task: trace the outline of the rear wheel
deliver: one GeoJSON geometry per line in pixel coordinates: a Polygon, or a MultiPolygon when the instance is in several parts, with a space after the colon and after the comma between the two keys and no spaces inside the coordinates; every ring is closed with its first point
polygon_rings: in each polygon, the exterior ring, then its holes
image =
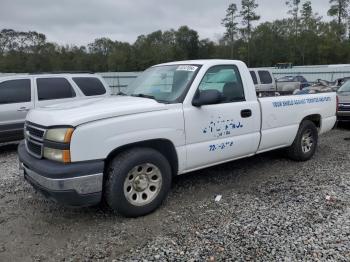
{"type": "Polygon", "coordinates": [[[318,131],[314,123],[310,120],[306,120],[301,123],[297,135],[292,145],[287,149],[288,156],[292,159],[296,161],[306,161],[312,158],[316,150],[318,142],[318,131]]]}
{"type": "Polygon", "coordinates": [[[111,163],[108,170],[105,186],[105,199],[110,208],[127,217],[135,217],[145,215],[155,210],[162,203],[171,187],[171,182],[172,178],[170,165],[167,159],[159,152],[153,149],[147,148],[135,148],[126,151],[118,155],[111,163]]]}

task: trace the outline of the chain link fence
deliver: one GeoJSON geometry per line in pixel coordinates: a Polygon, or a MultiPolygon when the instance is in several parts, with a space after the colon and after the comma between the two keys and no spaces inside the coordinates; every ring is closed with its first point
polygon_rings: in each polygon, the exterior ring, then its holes
{"type": "Polygon", "coordinates": [[[299,75],[303,76],[310,82],[315,82],[319,79],[325,80],[330,82],[334,82],[337,79],[346,77],[350,77],[350,65],[344,66],[323,66],[317,67],[313,66],[307,67],[297,67],[290,69],[280,69],[270,68],[273,74],[277,79],[285,76],[294,76],[299,75]]]}
{"type": "Polygon", "coordinates": [[[99,73],[104,79],[111,89],[111,93],[115,95],[119,93],[119,92],[123,92],[125,93],[128,86],[131,83],[142,73],[140,72],[109,72],[105,73],[99,73]]]}
{"type": "MultiPolygon", "coordinates": [[[[324,66],[296,67],[289,69],[280,69],[270,68],[273,74],[276,79],[286,76],[295,76],[299,75],[303,76],[311,83],[315,82],[319,79],[325,80],[330,82],[334,82],[337,79],[346,77],[350,77],[350,65],[346,65],[342,66],[324,66]]],[[[142,72],[126,72],[124,73],[113,72],[109,73],[100,73],[112,89],[112,93],[115,94],[119,92],[125,92],[127,86],[139,76],[142,72]]]]}
{"type": "MultiPolygon", "coordinates": [[[[332,82],[339,78],[350,77],[350,65],[331,65],[329,66],[314,66],[294,67],[290,69],[286,69],[266,68],[271,70],[273,74],[276,79],[286,76],[294,76],[299,75],[303,76],[310,82],[315,82],[319,79],[326,80],[332,82]]],[[[142,72],[102,72],[100,73],[96,73],[102,76],[111,89],[112,94],[116,94],[120,92],[125,92],[127,88],[142,72]]],[[[3,76],[14,75],[9,73],[0,73],[0,77],[3,76]]]]}

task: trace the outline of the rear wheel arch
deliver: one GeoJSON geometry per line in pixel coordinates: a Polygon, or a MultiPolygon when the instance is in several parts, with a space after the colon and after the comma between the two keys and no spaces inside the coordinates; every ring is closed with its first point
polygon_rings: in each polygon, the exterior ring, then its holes
{"type": "Polygon", "coordinates": [[[302,123],[306,121],[307,120],[308,120],[314,123],[317,129],[319,130],[321,127],[321,115],[317,114],[313,114],[311,115],[307,115],[309,116],[304,117],[300,123],[300,127],[302,124],[302,123]]]}
{"type": "Polygon", "coordinates": [[[297,134],[291,146],[287,148],[287,153],[289,157],[293,160],[298,161],[306,161],[312,158],[316,150],[318,143],[318,132],[317,127],[313,121],[308,119],[306,119],[301,122],[297,134]],[[308,151],[304,151],[303,147],[307,147],[308,151]]]}

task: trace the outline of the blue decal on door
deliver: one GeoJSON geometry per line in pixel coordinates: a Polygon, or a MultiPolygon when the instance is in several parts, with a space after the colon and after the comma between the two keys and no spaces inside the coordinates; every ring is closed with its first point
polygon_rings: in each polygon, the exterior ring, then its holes
{"type": "Polygon", "coordinates": [[[233,146],[234,144],[234,142],[232,141],[228,141],[224,142],[215,144],[209,145],[209,151],[214,152],[214,151],[223,150],[227,149],[233,146]]]}
{"type": "Polygon", "coordinates": [[[240,129],[243,128],[243,124],[239,121],[236,121],[232,119],[226,119],[228,120],[223,119],[219,116],[217,120],[211,120],[207,126],[202,129],[202,133],[205,134],[210,134],[216,138],[224,137],[227,136],[231,135],[232,131],[236,129],[240,129]]]}

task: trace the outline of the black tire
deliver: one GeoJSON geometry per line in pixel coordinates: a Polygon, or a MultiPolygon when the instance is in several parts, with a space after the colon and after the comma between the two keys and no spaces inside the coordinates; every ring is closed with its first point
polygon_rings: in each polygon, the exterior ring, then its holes
{"type": "Polygon", "coordinates": [[[298,161],[306,161],[312,158],[316,150],[318,142],[318,132],[317,128],[313,122],[309,120],[304,120],[301,124],[295,139],[293,143],[287,150],[288,157],[293,160],[298,161]],[[303,149],[303,136],[309,134],[312,139],[312,146],[311,146],[309,151],[305,152],[303,149]]]}
{"type": "MultiPolygon", "coordinates": [[[[112,160],[107,170],[106,178],[104,188],[104,197],[107,204],[110,208],[124,216],[129,217],[136,217],[148,214],[158,208],[166,197],[171,188],[172,174],[170,165],[167,159],[159,152],[150,148],[133,148],[121,153],[112,160]],[[157,194],[151,202],[141,206],[133,205],[127,198],[127,193],[124,192],[126,180],[130,178],[130,172],[136,167],[147,163],[153,165],[160,171],[161,179],[161,185],[157,190],[157,194]]],[[[139,193],[135,191],[136,194],[139,193]]]]}

